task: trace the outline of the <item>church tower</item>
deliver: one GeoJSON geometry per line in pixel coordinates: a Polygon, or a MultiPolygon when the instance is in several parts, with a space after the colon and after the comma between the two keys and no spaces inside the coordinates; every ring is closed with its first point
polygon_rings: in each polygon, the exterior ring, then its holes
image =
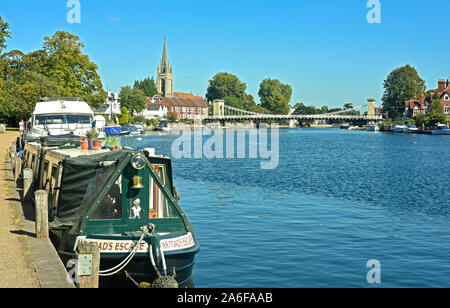
{"type": "Polygon", "coordinates": [[[169,64],[167,55],[166,38],[164,38],[163,56],[160,64],[157,69],[157,79],[156,84],[159,95],[170,98],[173,97],[173,75],[172,68],[169,64]]]}

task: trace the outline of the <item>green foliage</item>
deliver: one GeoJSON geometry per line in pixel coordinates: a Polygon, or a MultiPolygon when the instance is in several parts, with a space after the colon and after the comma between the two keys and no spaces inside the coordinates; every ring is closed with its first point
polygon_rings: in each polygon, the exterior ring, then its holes
{"type": "Polygon", "coordinates": [[[126,107],[122,107],[121,110],[121,114],[119,120],[121,124],[128,124],[130,119],[128,109],[126,107]]]}
{"type": "Polygon", "coordinates": [[[232,96],[237,98],[242,99],[246,98],[246,84],[240,81],[235,75],[227,73],[218,73],[209,81],[209,85],[207,89],[206,97],[208,101],[212,101],[216,99],[222,99],[232,96]]]}
{"type": "Polygon", "coordinates": [[[130,86],[122,87],[119,95],[121,104],[121,107],[126,107],[129,112],[133,115],[136,113],[139,113],[146,108],[147,104],[146,97],[143,91],[137,88],[131,88],[130,86]]]}
{"type": "Polygon", "coordinates": [[[90,58],[81,51],[84,45],[77,36],[67,32],[62,31],[58,31],[51,37],[45,37],[44,40],[43,50],[46,52],[48,57],[43,68],[44,74],[58,85],[59,96],[71,96],[84,98],[92,107],[96,108],[103,103],[107,95],[103,88],[101,80],[97,72],[98,68],[96,64],[90,61],[90,58]]]}
{"type": "MultiPolygon", "coordinates": [[[[295,106],[295,110],[293,114],[296,115],[311,115],[318,114],[322,113],[321,110],[317,109],[313,106],[306,106],[302,103],[297,103],[295,106]]],[[[328,107],[325,106],[324,107],[328,110],[328,107]]]]}
{"type": "Polygon", "coordinates": [[[99,132],[96,128],[92,128],[86,132],[86,134],[87,138],[92,139],[97,139],[100,133],[99,132]]]}
{"type": "MultiPolygon", "coordinates": [[[[51,37],[44,37],[43,49],[24,54],[21,50],[13,50],[3,55],[0,54],[0,115],[12,122],[29,118],[38,99],[42,97],[63,96],[73,96],[83,98],[94,108],[102,104],[106,98],[106,93],[103,89],[96,65],[90,61],[88,56],[83,54],[80,49],[84,46],[76,36],[67,32],[58,31],[51,37]]],[[[0,16],[0,53],[5,46],[5,39],[10,36],[7,25],[0,16]]]]}
{"type": "Polygon", "coordinates": [[[105,142],[107,146],[108,144],[111,148],[115,148],[117,146],[118,140],[116,137],[109,137],[109,136],[105,134],[105,139],[106,137],[105,142]]]}
{"type": "Polygon", "coordinates": [[[7,38],[11,38],[11,34],[9,30],[9,25],[6,21],[5,22],[1,16],[0,17],[0,55],[6,47],[6,40],[7,38]]]}
{"type": "Polygon", "coordinates": [[[292,92],[291,86],[282,83],[278,80],[269,78],[262,81],[258,94],[260,98],[261,104],[262,107],[270,111],[274,114],[288,114],[290,109],[289,103],[291,98],[292,92]]]}
{"type": "Polygon", "coordinates": [[[387,111],[392,118],[397,119],[402,118],[404,111],[405,101],[407,101],[418,97],[426,91],[425,82],[419,76],[416,70],[411,65],[407,65],[396,69],[389,74],[384,82],[384,94],[382,99],[383,105],[383,110],[387,111]]]}
{"type": "Polygon", "coordinates": [[[353,103],[346,103],[345,105],[344,103],[344,108],[345,110],[349,109],[353,109],[354,108],[353,103]]]}
{"type": "Polygon", "coordinates": [[[229,106],[240,109],[244,109],[244,105],[242,100],[234,96],[228,96],[224,98],[224,100],[226,105],[229,106]]]}
{"type": "Polygon", "coordinates": [[[168,112],[167,114],[167,118],[169,122],[173,122],[172,123],[177,121],[178,117],[178,113],[174,112],[168,112]]]}
{"type": "Polygon", "coordinates": [[[141,81],[137,80],[135,83],[133,88],[142,90],[143,91],[145,96],[148,97],[152,97],[158,93],[155,82],[153,77],[149,78],[147,78],[141,81]]]}

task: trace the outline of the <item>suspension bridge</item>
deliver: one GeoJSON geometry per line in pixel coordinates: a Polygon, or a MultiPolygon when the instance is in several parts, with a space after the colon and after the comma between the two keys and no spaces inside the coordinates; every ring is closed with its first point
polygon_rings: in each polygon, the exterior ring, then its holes
{"type": "Polygon", "coordinates": [[[220,100],[213,101],[213,114],[209,116],[204,120],[211,122],[216,121],[220,121],[224,122],[228,121],[241,120],[253,121],[260,120],[268,120],[287,121],[296,120],[300,121],[309,120],[357,121],[378,121],[382,120],[382,115],[375,115],[375,112],[368,112],[368,115],[362,115],[356,110],[363,108],[363,106],[356,107],[335,112],[329,113],[309,115],[297,115],[293,114],[287,115],[266,114],[253,112],[236,108],[231,106],[225,105],[224,101],[220,100]]]}

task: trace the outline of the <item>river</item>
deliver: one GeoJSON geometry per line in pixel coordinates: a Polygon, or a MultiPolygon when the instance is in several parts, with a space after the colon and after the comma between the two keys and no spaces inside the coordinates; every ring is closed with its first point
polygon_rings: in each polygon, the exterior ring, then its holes
{"type": "MultiPolygon", "coordinates": [[[[303,129],[279,129],[279,166],[274,169],[261,169],[261,159],[235,159],[182,158],[173,160],[174,182],[181,197],[180,204],[192,223],[201,246],[194,270],[195,286],[208,288],[273,287],[450,287],[450,136],[390,134],[378,132],[353,131],[334,129],[303,129]],[[370,260],[378,260],[379,284],[370,284],[367,279],[368,273],[372,268],[366,263],[370,260]]],[[[121,141],[123,145],[139,148],[154,147],[157,153],[174,157],[171,148],[179,136],[163,135],[138,138],[123,137],[121,141]]]]}

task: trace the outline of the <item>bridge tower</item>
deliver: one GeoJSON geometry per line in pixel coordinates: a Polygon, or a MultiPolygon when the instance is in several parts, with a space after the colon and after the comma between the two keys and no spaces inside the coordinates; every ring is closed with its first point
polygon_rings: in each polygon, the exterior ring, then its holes
{"type": "Polygon", "coordinates": [[[375,99],[371,99],[373,98],[367,100],[368,104],[368,117],[374,117],[376,116],[375,105],[375,99]]]}
{"type": "Polygon", "coordinates": [[[225,110],[224,112],[225,106],[225,101],[223,100],[214,100],[213,103],[213,116],[216,117],[224,117],[225,115],[225,110]]]}

